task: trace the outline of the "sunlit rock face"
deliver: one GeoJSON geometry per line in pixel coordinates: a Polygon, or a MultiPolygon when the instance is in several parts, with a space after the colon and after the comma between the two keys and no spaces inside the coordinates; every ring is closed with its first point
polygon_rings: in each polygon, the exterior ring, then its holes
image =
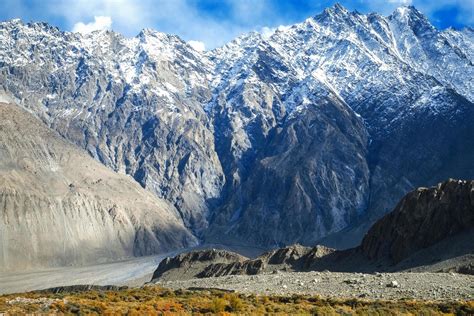
{"type": "Polygon", "coordinates": [[[73,265],[89,265],[139,256],[156,254],[195,245],[198,241],[185,226],[172,205],[142,188],[131,177],[114,172],[98,162],[50,129],[31,114],[15,105],[0,103],[0,245],[0,271],[9,271],[73,265]]]}

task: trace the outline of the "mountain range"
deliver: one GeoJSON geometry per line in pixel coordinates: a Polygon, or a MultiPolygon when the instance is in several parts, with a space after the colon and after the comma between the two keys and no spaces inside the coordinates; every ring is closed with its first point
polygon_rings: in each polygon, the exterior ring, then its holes
{"type": "MultiPolygon", "coordinates": [[[[179,242],[170,239],[166,246],[192,247],[196,242],[254,246],[266,249],[296,243],[311,245],[318,243],[340,248],[358,245],[370,225],[393,208],[403,195],[417,187],[433,185],[449,178],[472,179],[474,174],[474,30],[470,28],[438,30],[414,7],[400,7],[389,16],[351,12],[338,4],[298,24],[278,28],[269,36],[252,31],[219,48],[203,52],[197,51],[177,36],[146,29],[134,38],[127,38],[112,31],[98,31],[85,35],[62,31],[45,23],[25,23],[15,20],[0,23],[0,101],[17,104],[41,121],[58,136],[115,172],[114,177],[132,178],[156,200],[166,204],[166,213],[179,228],[179,242]]],[[[146,251],[136,244],[128,243],[133,249],[126,254],[149,254],[162,249],[153,247],[146,251]]],[[[159,239],[168,236],[167,229],[151,229],[152,235],[159,239]]],[[[89,225],[90,219],[78,219],[74,225],[89,225]]],[[[16,229],[34,229],[4,222],[16,229]]],[[[22,212],[21,205],[15,204],[12,212],[22,212]]],[[[8,161],[3,150],[1,160],[8,161]]]]}

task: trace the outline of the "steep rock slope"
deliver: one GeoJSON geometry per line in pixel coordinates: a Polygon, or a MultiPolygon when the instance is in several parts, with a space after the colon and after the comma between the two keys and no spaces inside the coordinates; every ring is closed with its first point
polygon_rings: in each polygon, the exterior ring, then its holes
{"type": "Polygon", "coordinates": [[[295,113],[280,127],[272,132],[248,175],[237,189],[238,190],[217,214],[207,235],[208,240],[225,240],[226,236],[231,236],[236,241],[249,244],[256,243],[273,247],[296,242],[307,244],[314,244],[318,238],[339,230],[345,227],[364,212],[368,202],[369,172],[365,158],[367,154],[367,134],[362,122],[346,105],[333,94],[329,93],[323,98],[314,100],[303,113],[295,113]]]}
{"type": "Polygon", "coordinates": [[[433,245],[447,238],[474,228],[474,181],[450,180],[432,188],[420,188],[406,195],[399,203],[395,209],[377,222],[369,231],[362,241],[361,248],[363,254],[370,259],[390,258],[396,264],[419,250],[433,245]]]}
{"type": "Polygon", "coordinates": [[[134,38],[128,39],[114,32],[97,32],[84,36],[74,33],[61,32],[56,28],[43,23],[24,24],[17,19],[0,25],[0,68],[1,86],[15,101],[34,112],[49,125],[74,143],[84,148],[95,158],[116,171],[132,175],[143,187],[175,204],[186,224],[199,232],[206,227],[207,200],[218,196],[223,178],[220,163],[214,151],[214,137],[211,130],[207,127],[208,119],[200,104],[209,99],[208,76],[212,67],[206,59],[177,37],[146,29],[134,38]]]}
{"type": "Polygon", "coordinates": [[[43,23],[24,24],[17,20],[0,23],[0,91],[35,113],[66,138],[86,149],[93,157],[117,171],[131,175],[145,188],[174,204],[179,215],[198,237],[210,242],[249,243],[269,247],[297,242],[312,244],[328,235],[327,243],[336,246],[356,246],[370,224],[392,209],[403,195],[417,187],[433,185],[447,178],[474,178],[474,159],[473,50],[474,40],[472,29],[439,31],[414,7],[401,7],[389,16],[350,12],[338,4],[301,23],[277,29],[270,37],[255,33],[245,34],[222,47],[205,53],[195,51],[178,37],[148,30],[129,40],[113,32],[97,32],[84,36],[59,30],[43,23]]]}
{"type": "Polygon", "coordinates": [[[133,256],[149,255],[195,244],[197,240],[184,226],[172,205],[157,198],[142,188],[131,178],[113,172],[65,140],[29,113],[15,105],[0,103],[0,271],[32,268],[96,263],[120,259],[133,256]]]}
{"type": "MultiPolygon", "coordinates": [[[[253,33],[243,36],[223,47],[208,53],[216,68],[218,83],[213,101],[207,105],[220,128],[216,131],[216,138],[224,148],[220,154],[233,169],[225,170],[228,179],[232,178],[232,198],[223,207],[234,212],[220,211],[210,228],[229,227],[230,235],[245,239],[250,230],[238,230],[238,225],[251,226],[250,218],[259,220],[259,214],[279,228],[274,219],[280,217],[285,225],[303,232],[302,225],[307,224],[315,228],[313,233],[293,234],[289,239],[310,244],[319,238],[344,227],[355,227],[355,233],[341,243],[327,242],[339,246],[356,246],[366,226],[390,210],[405,193],[418,186],[431,185],[450,177],[473,178],[474,110],[472,100],[473,64],[469,56],[473,42],[468,30],[439,32],[413,7],[399,8],[390,17],[348,11],[339,4],[302,23],[278,29],[269,38],[253,33]],[[275,185],[283,181],[268,181],[272,173],[260,172],[265,156],[277,147],[290,152],[294,144],[290,141],[276,144],[272,135],[290,133],[286,130],[294,118],[300,124],[326,107],[320,105],[328,94],[334,95],[360,117],[365,126],[352,128],[346,121],[344,131],[356,135],[354,145],[366,136],[369,142],[355,151],[363,157],[337,165],[315,163],[312,148],[300,162],[297,153],[304,153],[303,146],[291,152],[295,159],[276,165],[280,174],[288,172],[296,178],[299,166],[312,165],[306,174],[318,174],[319,167],[347,180],[357,178],[346,190],[339,185],[325,191],[327,182],[320,175],[302,185],[289,199],[294,201],[290,212],[275,185]],[[318,222],[317,216],[304,216],[313,220],[310,224],[291,214],[299,209],[310,209],[330,221],[340,220],[341,225],[328,229],[327,223],[318,222]],[[253,192],[265,192],[266,187],[273,192],[260,204],[253,192]],[[305,192],[312,192],[308,201],[294,202],[305,192]],[[249,184],[264,181],[266,186],[257,187],[249,184]],[[324,211],[331,212],[330,217],[323,215],[324,211]],[[338,202],[328,205],[334,198],[338,202]]],[[[273,246],[279,242],[286,243],[281,229],[270,231],[256,225],[250,234],[261,234],[253,240],[273,246]]],[[[329,144],[340,144],[330,136],[322,140],[329,144]]],[[[316,132],[306,137],[308,142],[315,141],[316,132]]],[[[325,149],[329,158],[338,156],[325,149]]],[[[273,160],[286,160],[276,155],[273,160]]],[[[325,125],[320,121],[315,126],[325,125]]]]}

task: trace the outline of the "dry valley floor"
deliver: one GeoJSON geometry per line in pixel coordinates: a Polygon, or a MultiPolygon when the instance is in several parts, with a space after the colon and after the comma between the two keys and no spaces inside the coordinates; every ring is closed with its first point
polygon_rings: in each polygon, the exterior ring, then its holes
{"type": "Polygon", "coordinates": [[[282,272],[284,273],[253,275],[255,276],[242,275],[163,282],[156,283],[164,287],[174,289],[203,288],[216,288],[235,291],[248,294],[283,295],[299,294],[304,295],[316,295],[327,298],[347,299],[351,298],[378,299],[407,299],[444,301],[459,300],[474,300],[474,276],[454,273],[377,273],[373,274],[351,273],[317,272],[282,272]]]}

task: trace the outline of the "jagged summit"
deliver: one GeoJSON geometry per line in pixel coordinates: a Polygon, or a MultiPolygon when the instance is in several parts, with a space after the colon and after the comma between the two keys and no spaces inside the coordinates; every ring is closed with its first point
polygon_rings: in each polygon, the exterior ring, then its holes
{"type": "Polygon", "coordinates": [[[413,6],[408,6],[404,7],[400,7],[394,11],[394,13],[388,17],[389,20],[410,28],[417,36],[421,36],[427,33],[434,32],[436,29],[431,23],[425,15],[424,15],[413,6]]]}
{"type": "Polygon", "coordinates": [[[407,5],[409,6],[401,6],[395,9],[394,12],[389,16],[395,18],[396,18],[407,21],[411,19],[423,19],[423,20],[427,19],[420,11],[416,9],[416,7],[412,5],[407,5]]]}
{"type": "Polygon", "coordinates": [[[323,13],[327,15],[346,15],[350,13],[349,10],[348,10],[339,3],[335,3],[334,5],[325,9],[324,9],[323,13]]]}
{"type": "Polygon", "coordinates": [[[323,24],[332,23],[348,23],[352,18],[358,14],[358,13],[350,11],[338,3],[337,3],[330,7],[326,8],[320,13],[309,19],[313,20],[323,24]]]}
{"type": "Polygon", "coordinates": [[[146,29],[142,29],[136,37],[137,38],[143,39],[150,38],[155,38],[161,40],[166,40],[171,41],[169,40],[174,40],[183,41],[176,35],[168,34],[149,28],[144,28],[146,29]]]}

